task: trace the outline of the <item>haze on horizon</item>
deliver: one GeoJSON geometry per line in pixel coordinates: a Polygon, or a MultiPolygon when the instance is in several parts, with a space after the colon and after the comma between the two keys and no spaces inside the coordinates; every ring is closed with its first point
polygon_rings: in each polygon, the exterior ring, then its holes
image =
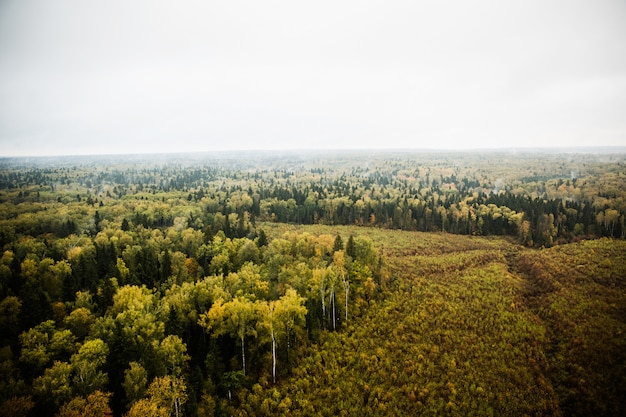
{"type": "Polygon", "coordinates": [[[499,1],[321,1],[305,3],[281,0],[258,2],[249,0],[168,2],[161,0],[124,2],[11,0],[0,2],[0,156],[155,153],[263,149],[452,149],[605,146],[626,146],[626,2],[620,0],[503,2],[499,1]]]}

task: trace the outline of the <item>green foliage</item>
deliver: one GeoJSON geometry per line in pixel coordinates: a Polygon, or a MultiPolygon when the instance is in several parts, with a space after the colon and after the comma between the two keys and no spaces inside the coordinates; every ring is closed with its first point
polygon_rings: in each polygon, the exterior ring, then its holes
{"type": "Polygon", "coordinates": [[[109,351],[108,346],[100,339],[92,339],[85,342],[80,348],[76,354],[72,355],[71,359],[71,363],[75,373],[74,380],[74,386],[76,391],[84,395],[89,394],[97,390],[101,390],[105,388],[108,381],[107,375],[99,369],[106,364],[109,351]]]}
{"type": "Polygon", "coordinates": [[[128,403],[132,406],[136,402],[143,397],[147,388],[148,374],[141,364],[132,361],[129,368],[125,370],[123,386],[128,403]]]}
{"type": "Polygon", "coordinates": [[[40,400],[45,403],[51,403],[50,405],[58,407],[68,401],[72,398],[72,386],[71,382],[72,372],[72,367],[69,363],[56,361],[51,367],[45,370],[44,374],[33,381],[33,390],[35,394],[39,396],[40,400]]]}

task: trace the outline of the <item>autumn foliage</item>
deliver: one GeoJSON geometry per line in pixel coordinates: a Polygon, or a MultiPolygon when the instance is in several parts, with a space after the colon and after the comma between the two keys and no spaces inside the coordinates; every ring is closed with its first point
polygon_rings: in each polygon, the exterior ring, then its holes
{"type": "Polygon", "coordinates": [[[254,160],[140,162],[122,159],[105,164],[90,159],[68,163],[0,161],[0,416],[115,416],[436,415],[622,415],[626,397],[623,381],[626,370],[626,251],[620,157],[603,162],[592,156],[542,156],[553,168],[533,164],[529,155],[508,163],[521,168],[516,174],[478,154],[467,157],[475,167],[446,155],[356,158],[339,154],[324,163],[314,159],[272,159],[273,170],[254,160]]]}

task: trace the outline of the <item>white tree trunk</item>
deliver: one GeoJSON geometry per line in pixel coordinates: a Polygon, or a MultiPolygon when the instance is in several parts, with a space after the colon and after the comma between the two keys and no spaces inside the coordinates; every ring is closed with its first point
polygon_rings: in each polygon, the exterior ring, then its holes
{"type": "Polygon", "coordinates": [[[244,339],[245,341],[245,336],[241,338],[242,354],[242,359],[243,371],[244,377],[246,374],[246,370],[245,351],[245,344],[244,339]]]}
{"type": "Polygon", "coordinates": [[[349,282],[346,280],[345,282],[344,280],[345,299],[345,319],[347,323],[348,317],[348,311],[349,291],[349,282]]]}
{"type": "Polygon", "coordinates": [[[273,383],[276,383],[276,342],[273,328],[271,331],[272,347],[272,369],[273,383]]]}
{"type": "Polygon", "coordinates": [[[336,322],[335,295],[334,289],[332,290],[331,291],[331,300],[332,316],[333,330],[336,330],[336,322]]]}
{"type": "Polygon", "coordinates": [[[320,287],[321,302],[323,314],[323,318],[322,323],[324,329],[325,327],[326,312],[325,299],[325,289],[322,287],[320,287]]]}

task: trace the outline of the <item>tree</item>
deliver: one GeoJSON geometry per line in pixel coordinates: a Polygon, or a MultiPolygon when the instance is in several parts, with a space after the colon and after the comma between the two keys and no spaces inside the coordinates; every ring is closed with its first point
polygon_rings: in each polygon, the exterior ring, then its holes
{"type": "Polygon", "coordinates": [[[319,295],[319,299],[321,304],[322,312],[322,317],[321,324],[323,328],[325,328],[326,316],[326,300],[327,278],[327,270],[320,268],[315,268],[312,272],[312,276],[309,283],[310,289],[310,293],[315,296],[319,295]]]}
{"type": "Polygon", "coordinates": [[[553,242],[553,239],[556,235],[556,228],[554,225],[554,217],[551,213],[549,214],[543,214],[538,216],[536,230],[536,243],[547,246],[552,246],[553,242]]]}
{"type": "Polygon", "coordinates": [[[119,287],[113,298],[113,305],[109,307],[105,316],[98,318],[93,325],[90,336],[104,340],[110,348],[111,355],[108,360],[107,369],[113,381],[121,381],[123,377],[123,372],[130,361],[139,361],[145,366],[150,374],[155,375],[164,373],[160,357],[156,354],[155,349],[164,337],[166,316],[156,295],[144,287],[130,286],[119,287]]]}
{"type": "Polygon", "coordinates": [[[127,267],[123,259],[118,257],[116,261],[116,268],[119,274],[119,282],[122,284],[127,284],[130,276],[130,271],[127,267]]]}
{"type": "Polygon", "coordinates": [[[125,417],[143,417],[147,416],[154,417],[170,417],[170,412],[166,407],[161,407],[158,403],[146,398],[140,400],[133,404],[127,414],[125,414],[125,417]]]}
{"type": "Polygon", "coordinates": [[[356,248],[354,238],[351,234],[348,240],[346,246],[345,252],[347,256],[354,260],[356,257],[356,248]]]}
{"type": "Polygon", "coordinates": [[[188,398],[186,392],[186,386],[183,379],[170,376],[164,376],[166,377],[155,378],[148,388],[148,395],[152,400],[157,402],[160,406],[174,412],[174,416],[178,417],[182,411],[182,407],[186,402],[188,398]]]}
{"type": "Polygon", "coordinates": [[[267,237],[265,232],[262,228],[259,232],[258,239],[257,237],[256,243],[259,248],[266,247],[268,243],[267,237]]]}
{"type": "Polygon", "coordinates": [[[287,355],[289,351],[291,335],[297,325],[303,323],[307,311],[304,305],[304,298],[300,297],[294,289],[290,288],[279,300],[273,300],[258,302],[259,316],[258,327],[263,331],[267,332],[270,338],[272,355],[272,379],[275,384],[276,380],[277,352],[277,339],[284,338],[286,347],[287,355]]]}
{"type": "Polygon", "coordinates": [[[124,371],[124,381],[122,384],[129,406],[131,406],[144,396],[147,387],[148,377],[147,371],[145,369],[140,363],[134,361],[129,363],[129,368],[124,371]]]}
{"type": "Polygon", "coordinates": [[[159,340],[163,337],[164,331],[164,322],[160,316],[161,312],[159,305],[158,300],[154,294],[144,286],[140,287],[134,286],[125,286],[119,288],[113,299],[113,304],[108,311],[107,315],[113,318],[121,325],[127,340],[141,351],[145,351],[150,341],[155,339],[159,340]]]}
{"type": "Polygon", "coordinates": [[[49,363],[52,358],[52,352],[49,351],[49,344],[55,330],[54,325],[54,321],[48,320],[20,334],[19,339],[21,347],[21,352],[20,361],[32,366],[35,371],[40,371],[49,363]]]}
{"type": "Polygon", "coordinates": [[[330,309],[331,319],[333,330],[336,330],[336,308],[335,297],[336,287],[338,283],[338,277],[336,269],[330,266],[326,270],[326,282],[328,282],[329,296],[330,309]]]}
{"type": "Polygon", "coordinates": [[[52,367],[45,370],[44,374],[33,381],[33,391],[46,402],[51,402],[54,406],[58,407],[62,404],[70,400],[72,396],[71,380],[72,372],[72,365],[65,362],[55,361],[52,367]]]}
{"type": "Polygon", "coordinates": [[[344,246],[343,241],[340,235],[337,235],[334,241],[333,248],[333,252],[336,252],[344,249],[344,246]]]}
{"type": "Polygon", "coordinates": [[[277,362],[276,357],[276,317],[275,313],[276,305],[276,301],[271,300],[269,301],[258,302],[259,314],[260,319],[258,325],[263,329],[269,333],[271,343],[272,359],[272,377],[273,383],[276,383],[276,366],[277,362]]]}
{"type": "Polygon", "coordinates": [[[335,270],[337,274],[341,280],[344,290],[345,298],[345,319],[347,323],[348,317],[348,304],[349,300],[350,284],[346,262],[345,253],[343,250],[333,253],[333,265],[335,270]]]}
{"type": "Polygon", "coordinates": [[[83,395],[87,395],[97,390],[103,389],[106,385],[108,381],[107,375],[99,369],[106,363],[109,352],[108,346],[100,339],[93,339],[85,342],[80,348],[78,352],[71,357],[71,363],[75,374],[74,379],[74,385],[79,393],[83,395]]]}
{"type": "Polygon", "coordinates": [[[243,296],[253,301],[257,299],[265,299],[268,295],[269,289],[269,285],[268,281],[264,280],[261,275],[262,271],[260,266],[247,261],[237,273],[231,271],[225,279],[225,285],[232,295],[243,296]]]}
{"type": "Polygon", "coordinates": [[[147,391],[147,398],[140,400],[133,404],[126,416],[127,417],[141,417],[146,416],[169,417],[172,413],[176,417],[181,415],[183,406],[187,401],[188,397],[186,391],[186,386],[182,378],[168,376],[154,378],[147,391]]]}
{"type": "Polygon", "coordinates": [[[25,396],[20,397],[13,397],[7,400],[0,404],[0,417],[27,417],[32,409],[34,408],[35,404],[31,396],[25,396]]]}
{"type": "Polygon", "coordinates": [[[62,406],[57,415],[57,417],[106,417],[112,415],[112,411],[108,404],[112,393],[106,393],[98,390],[85,397],[79,396],[75,397],[69,402],[62,406]]]}
{"type": "Polygon", "coordinates": [[[303,324],[307,313],[307,310],[304,304],[305,299],[298,295],[297,291],[291,288],[289,288],[284,295],[280,298],[276,304],[274,312],[277,320],[280,324],[281,332],[285,337],[287,357],[291,346],[291,336],[295,331],[297,326],[303,324]]]}
{"type": "Polygon", "coordinates": [[[79,307],[72,311],[68,316],[64,318],[64,323],[69,329],[76,337],[77,339],[81,340],[85,338],[89,332],[95,320],[95,316],[88,309],[83,307],[79,307]]]}
{"type": "Polygon", "coordinates": [[[618,222],[620,215],[619,211],[614,209],[608,209],[604,211],[603,222],[605,228],[610,236],[614,236],[615,226],[618,222]]]}
{"type": "Polygon", "coordinates": [[[68,359],[70,355],[76,351],[77,344],[76,343],[76,338],[69,329],[65,329],[63,330],[55,330],[52,334],[52,336],[48,345],[48,348],[53,357],[59,359],[68,359]]]}
{"type": "Polygon", "coordinates": [[[245,344],[245,340],[247,336],[256,336],[255,323],[257,316],[255,307],[253,302],[244,297],[237,297],[231,301],[225,303],[220,299],[216,301],[207,313],[201,315],[198,324],[208,330],[213,330],[212,337],[217,337],[224,334],[228,334],[238,338],[241,346],[242,366],[244,376],[246,371],[245,344]]]}
{"type": "Polygon", "coordinates": [[[14,335],[19,329],[19,318],[22,304],[18,297],[12,296],[7,296],[0,303],[0,329],[4,335],[14,335]]]}
{"type": "Polygon", "coordinates": [[[179,336],[173,335],[168,335],[158,344],[156,340],[153,341],[156,360],[160,363],[157,369],[162,367],[164,371],[163,374],[166,373],[177,377],[181,375],[185,364],[190,358],[187,354],[187,348],[179,336]]]}
{"type": "MultiPolygon", "coordinates": [[[[51,317],[51,308],[49,295],[44,290],[41,280],[40,264],[35,259],[28,257],[21,264],[21,276],[23,280],[23,285],[20,291],[20,300],[30,307],[22,311],[23,315],[24,324],[29,327],[34,325],[51,317]]],[[[48,267],[48,261],[43,262],[42,268],[48,267]]]]}

